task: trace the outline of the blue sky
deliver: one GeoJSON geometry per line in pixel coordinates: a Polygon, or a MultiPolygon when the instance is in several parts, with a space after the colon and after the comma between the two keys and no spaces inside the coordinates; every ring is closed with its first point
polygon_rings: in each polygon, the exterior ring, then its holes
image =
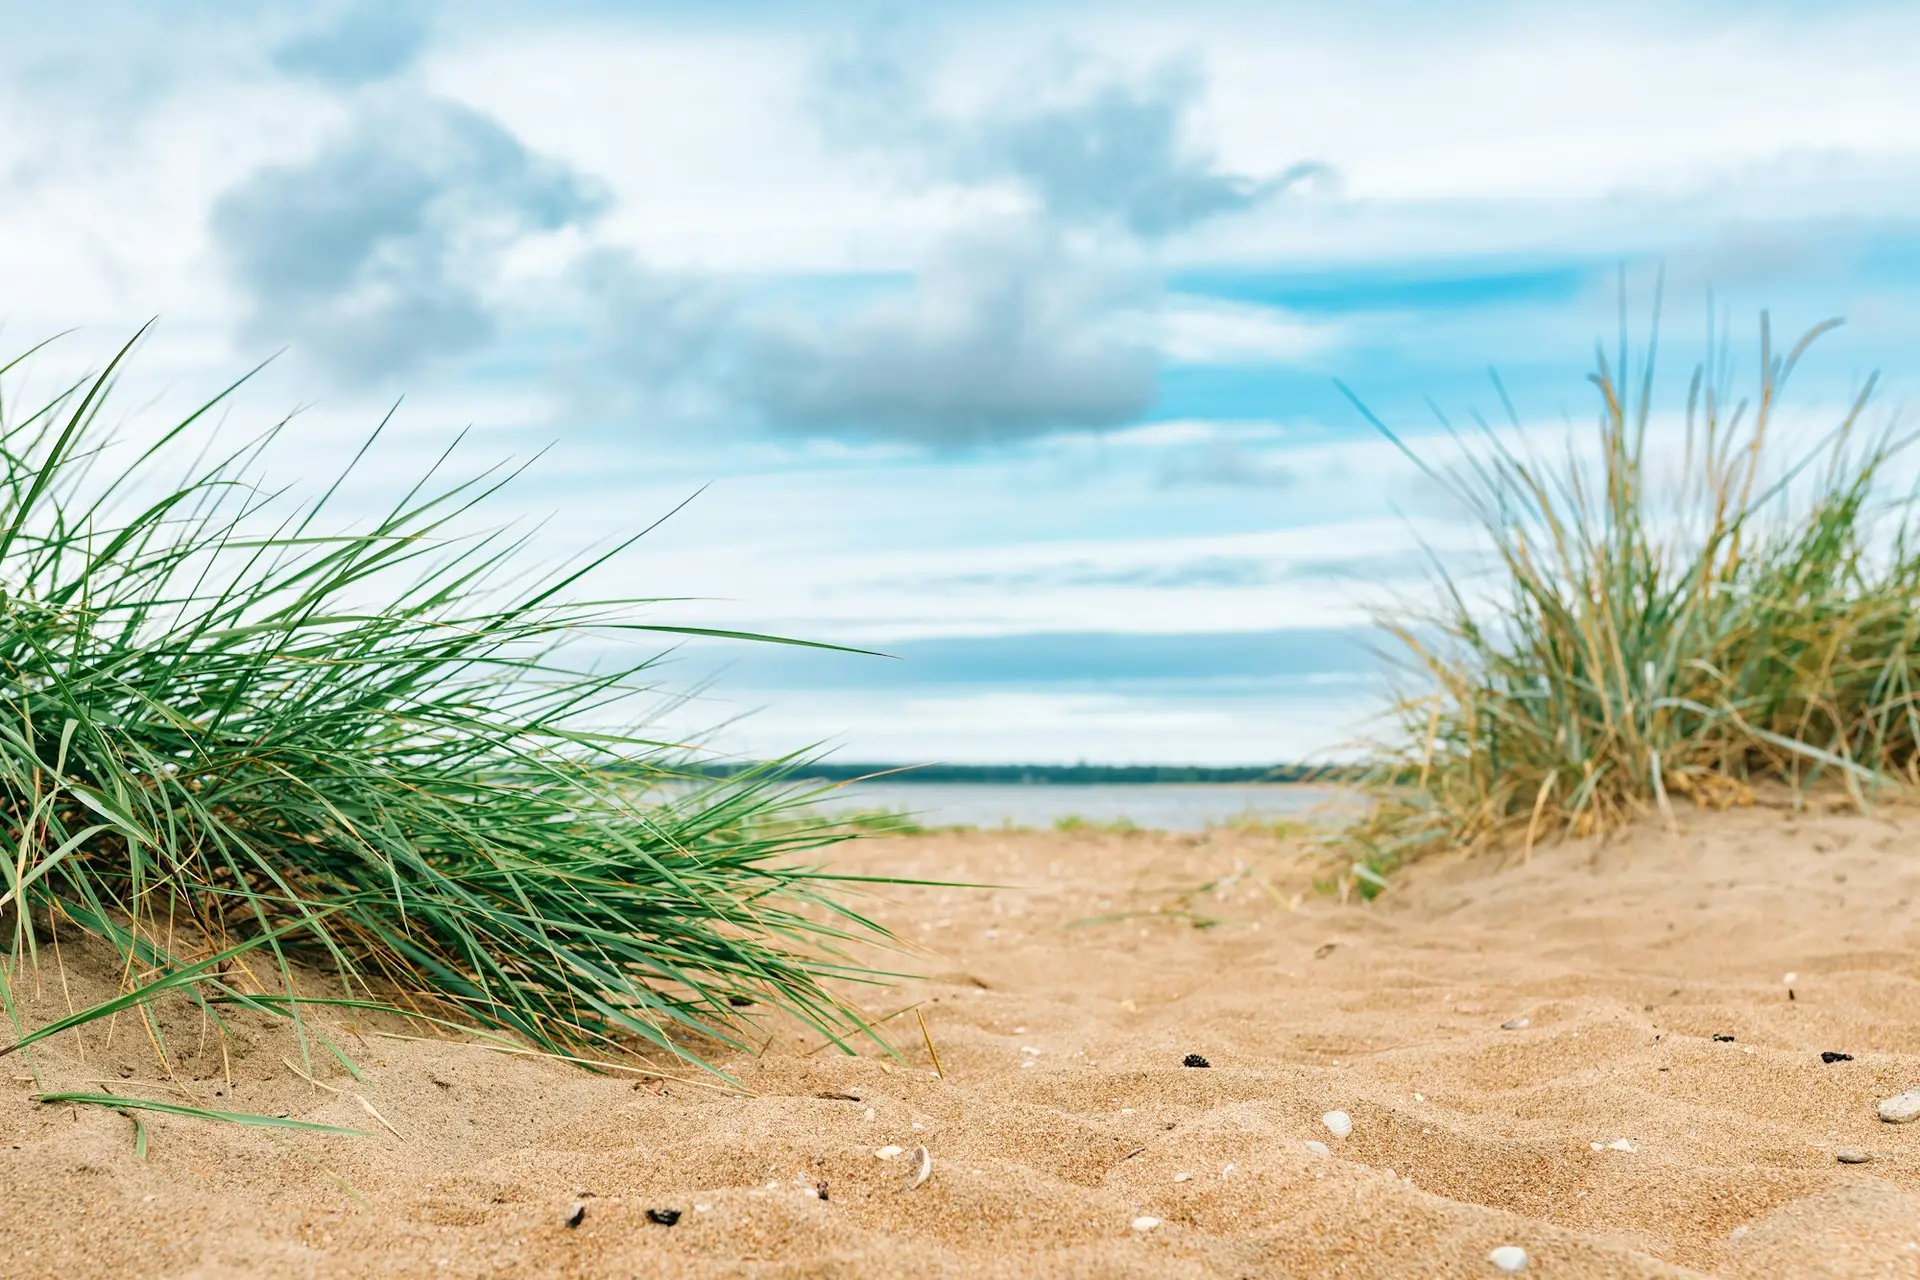
{"type": "Polygon", "coordinates": [[[1675,410],[1714,309],[1748,369],[1761,306],[1785,333],[1837,313],[1850,322],[1807,366],[1795,401],[1811,427],[1875,367],[1891,414],[1912,391],[1903,358],[1920,332],[1920,94],[1910,75],[1920,10],[1889,5],[985,5],[84,3],[0,6],[0,315],[10,350],[77,326],[26,375],[47,388],[159,315],[120,402],[152,423],[284,347],[232,410],[238,426],[302,410],[279,460],[291,481],[325,473],[405,393],[364,501],[470,429],[458,457],[472,466],[541,455],[494,515],[539,526],[536,547],[553,558],[634,531],[699,494],[605,576],[603,591],[694,598],[655,610],[661,620],[765,630],[887,651],[887,660],[691,645],[660,668],[667,683],[697,692],[660,713],[678,731],[717,723],[729,749],[772,752],[825,741],[858,758],[1254,762],[1325,752],[1359,732],[1382,687],[1366,630],[1368,612],[1420,587],[1419,543],[1467,557],[1472,531],[1341,396],[1338,378],[1412,438],[1434,437],[1429,397],[1451,416],[1499,408],[1485,370],[1497,365],[1528,433],[1548,442],[1591,416],[1594,341],[1613,342],[1622,273],[1637,335],[1665,270],[1662,386],[1675,410]]]}

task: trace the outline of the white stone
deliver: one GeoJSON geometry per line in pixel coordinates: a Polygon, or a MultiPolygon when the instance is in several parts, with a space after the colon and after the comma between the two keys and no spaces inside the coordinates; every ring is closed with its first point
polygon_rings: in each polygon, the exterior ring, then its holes
{"type": "Polygon", "coordinates": [[[1527,1267],[1530,1255],[1520,1246],[1506,1245],[1493,1249],[1488,1256],[1490,1262],[1501,1271],[1507,1273],[1518,1273],[1527,1267]]]}
{"type": "Polygon", "coordinates": [[[1182,1183],[1192,1180],[1192,1175],[1190,1172],[1182,1171],[1174,1174],[1173,1181],[1177,1183],[1182,1183]]]}
{"type": "Polygon", "coordinates": [[[1144,1232],[1152,1230],[1163,1224],[1162,1220],[1156,1217],[1143,1215],[1134,1219],[1131,1224],[1133,1231],[1144,1232]]]}
{"type": "Polygon", "coordinates": [[[1628,1140],[1624,1138],[1619,1138],[1608,1144],[1609,1149],[1630,1153],[1634,1153],[1636,1150],[1635,1146],[1628,1140]]]}
{"type": "Polygon", "coordinates": [[[1920,1088],[1913,1088],[1879,1102],[1877,1110],[1880,1119],[1888,1123],[1899,1124],[1908,1123],[1920,1118],[1920,1088]]]}
{"type": "Polygon", "coordinates": [[[1326,1113],[1321,1117],[1323,1125],[1337,1138],[1344,1139],[1352,1133],[1353,1123],[1351,1117],[1343,1111],[1334,1110],[1326,1113]]]}
{"type": "Polygon", "coordinates": [[[875,1150],[876,1158],[887,1160],[895,1158],[904,1153],[904,1149],[897,1145],[890,1144],[875,1150]]]}
{"type": "Polygon", "coordinates": [[[1501,1024],[1501,1029],[1510,1030],[1527,1029],[1530,1025],[1530,1019],[1526,1017],[1517,1017],[1501,1024]]]}
{"type": "Polygon", "coordinates": [[[1304,1143],[1305,1148],[1312,1154],[1319,1157],[1326,1157],[1330,1155],[1330,1150],[1326,1144],[1315,1140],[1309,1140],[1304,1143]]]}

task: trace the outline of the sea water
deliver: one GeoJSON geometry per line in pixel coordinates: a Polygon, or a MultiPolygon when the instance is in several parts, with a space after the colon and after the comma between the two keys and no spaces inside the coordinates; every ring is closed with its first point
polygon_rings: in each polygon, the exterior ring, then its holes
{"type": "Polygon", "coordinates": [[[1351,793],[1336,787],[1305,784],[1082,784],[926,783],[880,780],[848,783],[822,790],[809,805],[828,812],[884,810],[903,814],[924,827],[952,826],[1049,828],[1076,820],[1102,825],[1128,823],[1142,828],[1189,832],[1237,822],[1314,821],[1351,802],[1351,793]]]}

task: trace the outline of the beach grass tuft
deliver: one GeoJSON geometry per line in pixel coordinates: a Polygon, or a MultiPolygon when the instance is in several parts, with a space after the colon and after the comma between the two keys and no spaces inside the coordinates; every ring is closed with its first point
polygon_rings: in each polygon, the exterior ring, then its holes
{"type": "Polygon", "coordinates": [[[838,1041],[867,1031],[828,982],[878,976],[843,958],[845,944],[887,937],[847,902],[856,885],[806,860],[849,828],[792,814],[787,772],[777,763],[713,776],[690,764],[695,753],[635,729],[659,636],[721,634],[649,621],[646,600],[586,596],[586,579],[627,543],[549,572],[528,568],[524,538],[473,526],[476,511],[510,476],[439,481],[436,468],[368,520],[338,514],[368,466],[372,442],[317,497],[304,501],[265,485],[259,472],[280,427],[229,447],[213,419],[233,389],[145,439],[107,429],[103,408],[132,344],[103,369],[0,421],[0,799],[7,838],[0,920],[11,934],[3,980],[14,1051],[121,1012],[142,1018],[163,1064],[169,1052],[156,1000],[191,1000],[216,1025],[235,1007],[304,1020],[316,1006],[405,1009],[431,1028],[468,1025],[510,1032],[537,1050],[574,1053],[647,1043],[698,1059],[707,1043],[740,1043],[738,1008],[772,1004],[838,1041]],[[124,979],[118,996],[37,1028],[24,1024],[16,980],[45,961],[45,937],[77,926],[114,947],[124,979]]]}
{"type": "Polygon", "coordinates": [[[1625,337],[1614,361],[1601,352],[1591,380],[1600,398],[1597,432],[1546,458],[1524,451],[1505,390],[1512,435],[1483,428],[1450,467],[1431,464],[1355,399],[1355,404],[1467,512],[1484,535],[1492,571],[1479,576],[1437,570],[1436,606],[1380,616],[1408,671],[1371,778],[1377,807],[1347,831],[1357,889],[1377,891],[1381,873],[1424,851],[1505,844],[1526,854],[1548,837],[1593,835],[1648,817],[1671,824],[1681,803],[1719,807],[1752,802],[1756,786],[1829,787],[1855,805],[1920,781],[1920,550],[1909,494],[1892,482],[1906,438],[1861,426],[1875,387],[1870,378],[1815,438],[1782,434],[1780,398],[1803,355],[1833,324],[1818,325],[1781,353],[1762,316],[1759,388],[1748,400],[1733,396],[1724,345],[1691,377],[1681,436],[1651,442],[1654,342],[1631,374],[1625,337]]]}

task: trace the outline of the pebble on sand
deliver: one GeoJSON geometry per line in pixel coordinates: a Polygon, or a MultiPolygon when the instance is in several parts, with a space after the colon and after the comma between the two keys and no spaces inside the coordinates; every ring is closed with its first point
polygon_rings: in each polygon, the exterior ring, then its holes
{"type": "Polygon", "coordinates": [[[1150,1231],[1162,1225],[1162,1220],[1156,1217],[1143,1215],[1134,1219],[1131,1224],[1132,1231],[1140,1232],[1150,1231]]]}
{"type": "Polygon", "coordinates": [[[1325,1143],[1315,1140],[1307,1140],[1304,1144],[1305,1148],[1312,1154],[1318,1157],[1326,1157],[1330,1155],[1330,1150],[1325,1143]]]}
{"type": "Polygon", "coordinates": [[[650,1208],[645,1211],[645,1216],[649,1222],[666,1227],[671,1227],[677,1224],[682,1215],[680,1210],[671,1208],[650,1208]]]}
{"type": "Polygon", "coordinates": [[[1881,1121],[1896,1124],[1909,1123],[1920,1118],[1920,1087],[1916,1087],[1881,1101],[1876,1108],[1881,1121]]]}
{"type": "Polygon", "coordinates": [[[1321,1118],[1323,1125],[1337,1138],[1345,1139],[1352,1131],[1353,1125],[1351,1117],[1343,1111],[1335,1110],[1325,1113],[1321,1118]]]}
{"type": "Polygon", "coordinates": [[[1516,1030],[1527,1029],[1530,1025],[1530,1019],[1526,1017],[1518,1017],[1501,1023],[1501,1030],[1516,1030]]]}
{"type": "Polygon", "coordinates": [[[877,1158],[884,1160],[891,1160],[904,1153],[904,1148],[890,1144],[877,1149],[874,1153],[877,1158]]]}
{"type": "Polygon", "coordinates": [[[582,1202],[575,1202],[570,1207],[563,1218],[563,1225],[570,1229],[579,1227],[586,1213],[586,1205],[582,1202]]]}
{"type": "Polygon", "coordinates": [[[1503,1245],[1492,1250],[1488,1256],[1489,1261],[1503,1273],[1517,1273],[1525,1269],[1529,1261],[1529,1256],[1524,1248],[1512,1245],[1503,1245]]]}
{"type": "Polygon", "coordinates": [[[1840,1062],[1853,1060],[1853,1055],[1844,1052],[1832,1051],[1823,1051],[1820,1055],[1822,1062],[1829,1065],[1840,1062]]]}
{"type": "Polygon", "coordinates": [[[1842,1149],[1835,1152],[1835,1157],[1838,1162],[1844,1164],[1865,1164],[1870,1162],[1873,1158],[1871,1154],[1863,1151],[1851,1149],[1842,1149]]]}
{"type": "Polygon", "coordinates": [[[1183,1059],[1182,1066],[1189,1068],[1210,1068],[1210,1062],[1204,1057],[1196,1053],[1189,1053],[1183,1059]]]}

